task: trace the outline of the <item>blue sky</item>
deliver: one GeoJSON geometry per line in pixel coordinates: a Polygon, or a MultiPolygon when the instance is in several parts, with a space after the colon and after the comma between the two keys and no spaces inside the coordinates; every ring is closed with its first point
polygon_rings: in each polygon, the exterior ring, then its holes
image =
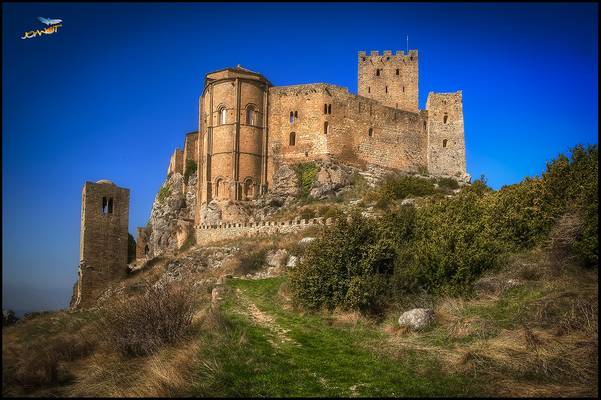
{"type": "Polygon", "coordinates": [[[428,91],[450,92],[463,89],[468,172],[475,178],[484,174],[495,189],[541,172],[548,160],[578,143],[597,143],[598,121],[598,9],[596,4],[502,4],[316,3],[260,4],[144,3],[121,4],[65,3],[3,4],[3,135],[2,139],[3,239],[3,306],[23,310],[66,307],[76,275],[79,258],[80,201],[83,183],[105,178],[130,189],[130,232],[147,223],[153,198],[164,179],[170,155],[175,147],[182,146],[185,133],[196,129],[197,104],[206,72],[238,64],[264,74],[275,85],[326,82],[357,90],[357,51],[406,49],[405,37],[409,34],[409,47],[420,50],[420,108],[424,108],[428,91]],[[25,31],[43,28],[37,16],[64,19],[58,33],[26,40],[19,39],[25,31]]]}

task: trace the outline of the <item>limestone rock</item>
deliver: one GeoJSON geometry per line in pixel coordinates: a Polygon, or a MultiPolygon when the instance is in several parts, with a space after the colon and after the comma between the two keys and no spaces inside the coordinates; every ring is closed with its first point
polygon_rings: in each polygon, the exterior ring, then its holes
{"type": "Polygon", "coordinates": [[[214,307],[218,306],[221,300],[223,299],[224,289],[223,287],[216,287],[212,289],[211,296],[211,306],[214,307]]]}
{"type": "Polygon", "coordinates": [[[267,265],[278,268],[280,268],[285,265],[285,263],[288,257],[288,251],[284,249],[278,249],[277,251],[271,250],[266,254],[266,258],[267,265]]]}
{"type": "Polygon", "coordinates": [[[300,192],[300,182],[296,173],[291,167],[283,163],[274,173],[272,187],[270,193],[274,196],[280,196],[284,197],[291,196],[297,196],[300,192]]]}
{"type": "Polygon", "coordinates": [[[291,255],[288,259],[286,265],[287,268],[292,268],[296,267],[299,261],[298,257],[293,255],[291,255]]]}
{"type": "Polygon", "coordinates": [[[398,322],[401,327],[407,327],[413,330],[420,330],[425,328],[431,324],[434,320],[434,313],[432,309],[421,308],[417,308],[404,312],[399,318],[398,322]]]}
{"type": "Polygon", "coordinates": [[[178,248],[178,220],[189,219],[190,211],[189,209],[194,207],[194,203],[189,207],[187,207],[185,194],[184,179],[180,173],[173,173],[168,178],[157,195],[152,207],[150,219],[150,223],[152,230],[148,241],[149,249],[149,258],[165,254],[174,254],[178,248]]]}
{"type": "Polygon", "coordinates": [[[317,161],[316,163],[319,169],[315,181],[312,186],[310,193],[310,196],[317,199],[321,199],[330,197],[334,197],[343,189],[352,184],[352,177],[355,171],[355,169],[345,165],[329,160],[317,161]]]}
{"type": "Polygon", "coordinates": [[[314,241],[317,238],[311,237],[303,237],[299,242],[299,244],[304,245],[306,245],[314,241]]]}

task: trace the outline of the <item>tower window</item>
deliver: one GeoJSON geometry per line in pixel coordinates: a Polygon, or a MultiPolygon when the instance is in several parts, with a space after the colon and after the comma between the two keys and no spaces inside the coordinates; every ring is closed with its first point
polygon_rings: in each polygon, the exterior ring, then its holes
{"type": "Polygon", "coordinates": [[[380,76],[380,69],[376,69],[376,76],[380,76]]]}
{"type": "Polygon", "coordinates": [[[113,201],[112,197],[108,199],[108,213],[111,214],[113,213],[113,201]]]}
{"type": "Polygon", "coordinates": [[[298,111],[294,111],[294,118],[297,119],[298,119],[298,111]]]}
{"type": "Polygon", "coordinates": [[[385,93],[388,93],[388,88],[389,87],[385,86],[385,93]]]}
{"type": "Polygon", "coordinates": [[[327,104],[324,104],[324,114],[327,114],[328,106],[327,104]]]}
{"type": "Polygon", "coordinates": [[[362,61],[365,61],[367,59],[364,57],[362,57],[362,61]]]}
{"type": "Polygon", "coordinates": [[[106,214],[107,213],[107,209],[108,205],[107,199],[108,198],[104,197],[102,199],[102,206],[101,210],[102,214],[106,214]]]}
{"type": "Polygon", "coordinates": [[[425,122],[424,120],[423,125],[424,130],[426,130],[426,120],[425,122]]]}
{"type": "Polygon", "coordinates": [[[219,109],[219,125],[223,125],[226,123],[226,119],[227,111],[225,107],[223,107],[219,109]]]}
{"type": "Polygon", "coordinates": [[[329,132],[329,125],[327,121],[325,122],[324,123],[324,134],[328,134],[329,132]]]}
{"type": "Polygon", "coordinates": [[[373,128],[370,127],[368,130],[368,136],[371,137],[373,136],[373,128]]]}
{"type": "Polygon", "coordinates": [[[402,91],[404,94],[405,90],[405,88],[403,85],[402,87],[402,91]]]}
{"type": "Polygon", "coordinates": [[[255,110],[253,106],[248,106],[246,116],[246,121],[247,125],[255,125],[256,123],[255,110]]]}
{"type": "Polygon", "coordinates": [[[446,148],[447,144],[447,139],[444,139],[443,142],[443,148],[446,148]]]}
{"type": "Polygon", "coordinates": [[[295,146],[295,132],[291,132],[289,136],[289,145],[291,146],[295,146]]]}
{"type": "Polygon", "coordinates": [[[368,93],[370,93],[370,87],[368,85],[368,93]]]}
{"type": "Polygon", "coordinates": [[[327,109],[327,113],[330,114],[331,114],[331,104],[328,104],[327,109]]]}
{"type": "Polygon", "coordinates": [[[400,76],[400,71],[397,67],[396,72],[397,77],[399,74],[400,76]]]}
{"type": "Polygon", "coordinates": [[[290,123],[292,124],[294,121],[294,112],[292,111],[290,111],[290,123]]]}
{"type": "Polygon", "coordinates": [[[448,115],[445,113],[443,117],[443,123],[446,124],[448,119],[448,115]]]}

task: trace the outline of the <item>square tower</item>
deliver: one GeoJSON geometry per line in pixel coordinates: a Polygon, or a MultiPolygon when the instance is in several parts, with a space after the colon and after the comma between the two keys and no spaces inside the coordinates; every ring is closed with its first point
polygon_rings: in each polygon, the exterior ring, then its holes
{"type": "Polygon", "coordinates": [[[418,112],[418,50],[410,50],[407,55],[402,51],[397,51],[395,55],[387,49],[381,56],[378,51],[372,51],[369,56],[363,51],[358,52],[358,95],[373,99],[389,107],[412,112],[418,112]]]}
{"type": "Polygon", "coordinates": [[[75,286],[71,304],[73,308],[91,306],[112,281],[122,278],[126,275],[128,260],[128,231],[129,189],[119,187],[107,180],[101,180],[95,183],[91,182],[85,182],[82,192],[82,206],[80,240],[80,260],[78,281],[75,286]]]}

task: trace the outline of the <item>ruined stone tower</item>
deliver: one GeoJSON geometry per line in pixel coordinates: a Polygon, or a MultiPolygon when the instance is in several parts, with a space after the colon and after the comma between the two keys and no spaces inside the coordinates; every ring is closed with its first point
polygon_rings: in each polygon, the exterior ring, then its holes
{"type": "Polygon", "coordinates": [[[381,56],[378,51],[373,51],[368,55],[362,51],[358,53],[358,95],[373,99],[388,107],[413,112],[418,112],[418,50],[410,50],[407,55],[402,51],[397,51],[395,55],[387,49],[381,56]]]}
{"type": "Polygon", "coordinates": [[[71,301],[71,308],[85,308],[93,305],[102,292],[114,280],[121,279],[126,275],[128,258],[128,224],[129,202],[129,189],[119,187],[107,180],[101,180],[95,183],[91,182],[85,182],[82,192],[81,226],[80,237],[80,261],[78,278],[71,301]]]}

